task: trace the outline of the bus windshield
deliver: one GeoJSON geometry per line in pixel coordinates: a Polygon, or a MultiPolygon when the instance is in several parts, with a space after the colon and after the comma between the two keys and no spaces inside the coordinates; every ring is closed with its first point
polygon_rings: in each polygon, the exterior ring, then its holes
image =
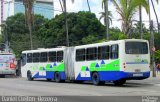
{"type": "Polygon", "coordinates": [[[125,45],[125,50],[126,54],[148,54],[148,44],[145,42],[126,42],[125,45]]]}

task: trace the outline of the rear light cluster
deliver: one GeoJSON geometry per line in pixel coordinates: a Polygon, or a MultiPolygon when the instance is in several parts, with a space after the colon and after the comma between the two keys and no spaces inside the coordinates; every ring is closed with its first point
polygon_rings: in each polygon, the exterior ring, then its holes
{"type": "Polygon", "coordinates": [[[14,63],[10,63],[10,69],[15,69],[16,67],[14,63]]]}

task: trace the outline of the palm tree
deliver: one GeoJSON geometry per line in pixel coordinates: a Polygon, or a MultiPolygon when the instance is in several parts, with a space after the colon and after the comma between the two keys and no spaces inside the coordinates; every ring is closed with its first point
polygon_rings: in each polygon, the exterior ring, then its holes
{"type": "Polygon", "coordinates": [[[34,16],[33,15],[33,4],[35,0],[24,0],[23,3],[25,7],[25,14],[26,18],[25,19],[27,20],[26,24],[27,22],[29,33],[30,43],[31,49],[32,51],[33,47],[32,34],[32,30],[33,20],[34,16]]]}
{"type": "Polygon", "coordinates": [[[130,32],[131,34],[132,21],[133,17],[136,12],[137,8],[141,3],[142,5],[142,1],[144,0],[119,0],[119,2],[116,0],[112,0],[112,2],[116,8],[117,11],[121,17],[122,23],[122,30],[129,38],[130,32]]]}
{"type": "Polygon", "coordinates": [[[108,0],[102,0],[102,9],[104,4],[104,8],[105,12],[104,13],[105,17],[104,15],[105,19],[103,20],[105,20],[106,30],[106,40],[109,40],[109,16],[108,12],[109,14],[108,5],[108,0]]]}
{"type": "MultiPolygon", "coordinates": [[[[104,24],[107,25],[105,21],[106,21],[106,16],[105,18],[106,14],[107,13],[103,12],[98,13],[102,15],[100,16],[99,20],[104,19],[104,24]]],[[[113,17],[110,10],[109,12],[108,10],[108,14],[109,16],[108,17],[109,21],[109,25],[112,24],[112,17],[113,17]]]]}
{"type": "Polygon", "coordinates": [[[140,31],[139,32],[141,36],[141,40],[143,38],[142,25],[142,8],[143,6],[148,14],[149,10],[149,5],[147,1],[145,0],[141,0],[141,2],[139,6],[139,17],[140,27],[140,31]]]}
{"type": "Polygon", "coordinates": [[[89,3],[89,0],[87,0],[87,3],[88,7],[90,13],[91,11],[89,3]]]}
{"type": "MultiPolygon", "coordinates": [[[[158,30],[158,34],[160,34],[160,25],[159,24],[157,12],[156,13],[155,7],[153,1],[154,0],[151,0],[152,5],[156,18],[158,30]]],[[[159,3],[159,0],[156,0],[157,3],[159,3]]]]}

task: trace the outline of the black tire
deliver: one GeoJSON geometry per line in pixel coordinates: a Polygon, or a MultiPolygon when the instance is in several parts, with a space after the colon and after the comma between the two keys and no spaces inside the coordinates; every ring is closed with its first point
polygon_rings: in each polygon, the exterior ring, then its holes
{"type": "Polygon", "coordinates": [[[31,81],[35,78],[32,78],[32,75],[30,71],[27,72],[27,77],[28,81],[31,81]]]}
{"type": "Polygon", "coordinates": [[[5,78],[5,75],[0,75],[0,78],[5,78]]]}
{"type": "Polygon", "coordinates": [[[105,81],[100,81],[100,78],[98,73],[96,72],[92,74],[92,79],[93,85],[97,85],[95,86],[100,85],[106,84],[105,83],[105,81]]]}
{"type": "Polygon", "coordinates": [[[63,79],[62,81],[61,76],[59,72],[56,72],[54,76],[55,81],[58,83],[63,82],[63,79]]]}
{"type": "Polygon", "coordinates": [[[124,79],[121,80],[113,81],[114,85],[117,86],[121,86],[126,83],[126,80],[124,79]]]}
{"type": "Polygon", "coordinates": [[[52,79],[47,78],[47,81],[52,81],[52,79]]]}
{"type": "Polygon", "coordinates": [[[75,80],[72,82],[77,83],[83,83],[85,81],[79,80],[75,80]]]}

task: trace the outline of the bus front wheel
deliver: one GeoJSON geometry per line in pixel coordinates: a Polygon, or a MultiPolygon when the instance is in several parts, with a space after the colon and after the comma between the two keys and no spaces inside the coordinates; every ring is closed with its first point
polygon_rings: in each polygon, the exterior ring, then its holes
{"type": "Polygon", "coordinates": [[[32,75],[30,71],[27,72],[27,77],[28,81],[32,81],[33,80],[32,75]]]}
{"type": "Polygon", "coordinates": [[[100,78],[98,73],[96,72],[95,71],[92,75],[92,79],[93,85],[101,85],[105,84],[105,81],[100,81],[100,78]]]}

